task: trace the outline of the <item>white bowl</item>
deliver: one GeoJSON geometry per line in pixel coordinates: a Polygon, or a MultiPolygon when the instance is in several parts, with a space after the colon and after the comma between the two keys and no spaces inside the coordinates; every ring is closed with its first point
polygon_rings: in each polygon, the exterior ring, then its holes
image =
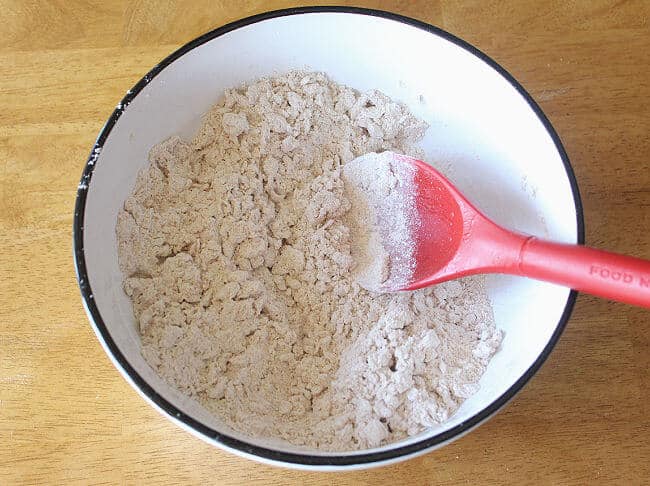
{"type": "Polygon", "coordinates": [[[486,214],[507,227],[567,242],[583,242],[583,217],[575,178],[560,140],[539,107],[524,90],[503,68],[469,44],[435,27],[394,14],[354,8],[316,7],[277,11],[240,20],[203,35],[167,57],[132,88],[116,108],[100,134],[85,167],[77,195],[74,223],[74,255],[81,293],[92,327],[116,367],[141,395],[168,418],[212,444],[253,459],[288,466],[318,469],[366,467],[405,459],[453,441],[495,413],[522,388],[549,355],[568,320],[576,295],[567,289],[522,278],[495,276],[488,280],[497,326],[505,331],[504,343],[480,381],[480,391],[465,402],[449,421],[408,439],[379,448],[345,453],[325,453],[251,438],[232,430],[192,400],[187,399],[162,381],[143,359],[130,301],[123,292],[117,258],[115,228],[116,216],[133,187],[137,173],[147,164],[147,153],[153,145],[174,134],[190,136],[199,125],[200,117],[220,96],[225,88],[298,67],[324,71],[334,80],[360,90],[377,89],[405,103],[431,126],[422,145],[426,154],[486,214]]]}

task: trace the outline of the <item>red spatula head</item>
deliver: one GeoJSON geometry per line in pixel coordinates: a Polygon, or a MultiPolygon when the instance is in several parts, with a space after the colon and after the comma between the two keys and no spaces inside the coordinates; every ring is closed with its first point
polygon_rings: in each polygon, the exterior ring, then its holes
{"type": "Polygon", "coordinates": [[[403,163],[411,164],[414,168],[414,187],[417,216],[412,227],[416,263],[412,278],[413,283],[420,281],[447,266],[453,259],[462,241],[463,233],[463,215],[461,207],[450,190],[449,184],[440,174],[424,162],[396,154],[396,159],[403,163]]]}
{"type": "Polygon", "coordinates": [[[357,282],[368,290],[383,292],[415,289],[445,280],[492,269],[507,262],[500,252],[494,250],[500,241],[520,238],[500,229],[481,214],[461,195],[447,179],[425,162],[410,157],[389,152],[366,154],[344,165],[343,177],[348,195],[353,205],[352,214],[354,221],[350,227],[362,230],[353,233],[353,248],[361,248],[356,257],[357,282]]]}
{"type": "Polygon", "coordinates": [[[410,284],[399,290],[412,290],[443,281],[472,274],[487,272],[517,263],[498,250],[504,245],[522,244],[527,237],[508,232],[493,223],[482,214],[440,173],[427,163],[404,155],[392,154],[401,163],[410,164],[414,169],[414,186],[417,214],[412,236],[415,247],[415,265],[410,284]]]}

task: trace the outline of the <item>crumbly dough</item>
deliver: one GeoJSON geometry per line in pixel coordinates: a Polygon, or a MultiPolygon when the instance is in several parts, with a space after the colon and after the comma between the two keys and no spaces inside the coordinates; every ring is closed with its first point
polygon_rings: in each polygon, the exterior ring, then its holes
{"type": "Polygon", "coordinates": [[[348,215],[351,206],[341,174],[342,166],[361,154],[391,150],[421,157],[416,145],[427,126],[380,92],[361,93],[331,81],[322,73],[295,71],[226,91],[222,99],[206,114],[197,135],[189,142],[174,136],[151,149],[149,166],[142,171],[117,220],[118,250],[126,294],[131,298],[142,341],[142,355],[163,379],[242,432],[324,450],[349,450],[373,447],[399,440],[447,419],[467,397],[476,391],[478,381],[501,339],[480,277],[455,281],[411,293],[379,294],[367,292],[355,280],[348,215]]]}
{"type": "Polygon", "coordinates": [[[351,204],[346,220],[351,236],[351,251],[354,262],[353,275],[356,281],[365,289],[376,292],[400,290],[406,287],[411,283],[415,265],[415,236],[420,223],[415,199],[416,195],[415,172],[410,164],[402,163],[394,160],[392,152],[386,151],[378,154],[373,152],[363,155],[344,165],[342,175],[345,186],[345,193],[351,204]]]}

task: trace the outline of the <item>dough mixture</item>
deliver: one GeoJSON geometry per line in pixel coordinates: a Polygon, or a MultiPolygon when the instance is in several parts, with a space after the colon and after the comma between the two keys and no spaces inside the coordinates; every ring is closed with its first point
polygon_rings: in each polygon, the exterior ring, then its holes
{"type": "Polygon", "coordinates": [[[421,223],[417,212],[416,197],[415,171],[410,165],[394,161],[390,150],[378,154],[374,152],[363,155],[344,165],[342,175],[346,191],[345,193],[351,204],[346,220],[350,232],[354,279],[365,289],[381,293],[386,289],[403,289],[411,282],[415,266],[415,249],[414,238],[421,223]]]}
{"type": "Polygon", "coordinates": [[[378,446],[408,437],[447,419],[478,387],[478,381],[501,342],[481,278],[468,278],[409,293],[383,294],[367,292],[357,282],[354,245],[350,220],[351,203],[342,175],[342,167],[360,154],[390,150],[422,158],[417,145],[427,127],[404,107],[377,91],[361,93],[332,81],[323,73],[295,71],[229,90],[205,116],[196,136],[189,142],[174,136],[151,149],[149,166],[142,171],[117,220],[118,253],[127,295],[131,298],[141,337],[143,357],[169,384],[193,398],[233,428],[247,434],[330,451],[354,450],[378,446]]]}

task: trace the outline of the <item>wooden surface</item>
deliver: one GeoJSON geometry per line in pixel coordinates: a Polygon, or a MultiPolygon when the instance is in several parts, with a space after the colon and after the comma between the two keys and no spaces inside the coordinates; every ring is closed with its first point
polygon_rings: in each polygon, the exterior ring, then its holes
{"type": "MultiPolygon", "coordinates": [[[[151,66],[180,45],[223,23],[262,11],[294,5],[283,1],[198,2],[120,1],[52,1],[0,0],[0,339],[0,483],[88,483],[355,484],[572,484],[647,483],[649,476],[650,312],[581,295],[564,336],[545,366],[505,410],[482,427],[444,449],[398,465],[367,471],[331,475],[283,470],[253,463],[213,448],[176,427],[148,406],[114,369],[91,330],[80,302],[72,261],[71,228],[75,192],[82,167],[97,134],[118,100],[151,66]]],[[[584,201],[588,244],[650,258],[650,1],[435,1],[366,1],[355,5],[388,9],[436,24],[474,44],[507,68],[534,95],[560,134],[575,169],[584,201]]]]}

